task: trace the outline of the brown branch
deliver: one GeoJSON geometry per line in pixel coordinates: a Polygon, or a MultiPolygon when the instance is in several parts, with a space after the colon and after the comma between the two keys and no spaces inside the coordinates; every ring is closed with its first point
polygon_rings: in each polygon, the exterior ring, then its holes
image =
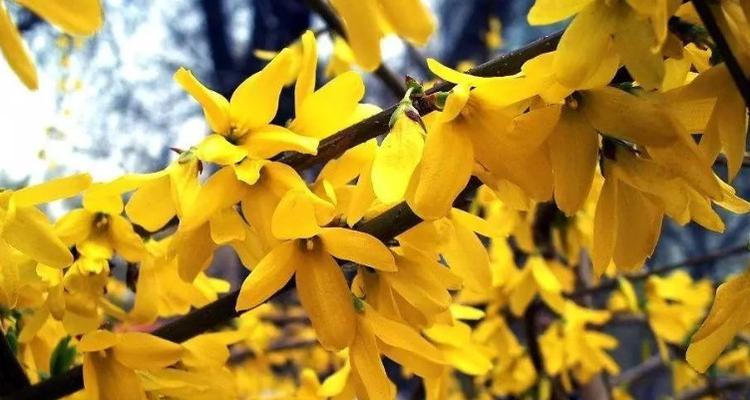
{"type": "Polygon", "coordinates": [[[1,327],[0,328],[0,396],[25,388],[30,387],[30,382],[14,353],[1,327]]]}
{"type": "Polygon", "coordinates": [[[629,386],[636,382],[649,376],[659,369],[664,367],[665,363],[660,356],[657,354],[650,357],[641,363],[624,371],[611,379],[612,386],[629,386]]]}
{"type": "Polygon", "coordinates": [[[717,49],[726,65],[737,87],[745,102],[746,106],[750,106],[750,82],[744,71],[732,51],[728,41],[724,35],[715,17],[707,0],[691,0],[706,29],[713,39],[717,49]]]}
{"type": "Polygon", "coordinates": [[[744,376],[739,376],[737,377],[730,377],[720,378],[708,385],[698,388],[684,391],[677,396],[676,399],[683,400],[695,400],[703,398],[705,396],[714,395],[724,391],[731,391],[747,389],[750,385],[750,377],[744,376]]]}
{"type": "MultiPolygon", "coordinates": [[[[747,244],[743,244],[718,250],[711,253],[686,259],[678,262],[656,267],[633,275],[625,276],[628,280],[635,282],[644,280],[653,275],[662,275],[684,267],[688,268],[698,266],[704,263],[734,256],[743,255],[750,252],[750,248],[747,244]]],[[[590,294],[616,289],[619,284],[617,279],[607,279],[602,281],[599,285],[589,288],[583,288],[572,293],[567,297],[576,298],[590,294]]]]}

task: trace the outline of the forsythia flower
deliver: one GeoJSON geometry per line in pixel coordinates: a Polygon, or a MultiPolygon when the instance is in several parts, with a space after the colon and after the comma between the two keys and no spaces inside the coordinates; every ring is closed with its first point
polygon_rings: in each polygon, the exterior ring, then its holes
{"type": "Polygon", "coordinates": [[[180,345],[143,333],[134,332],[119,334],[101,330],[97,330],[83,336],[77,347],[78,351],[84,353],[83,374],[85,390],[88,396],[93,399],[143,399],[146,394],[135,370],[158,370],[166,367],[178,361],[182,355],[184,350],[180,345]]]}
{"type": "Polygon", "coordinates": [[[280,289],[295,275],[296,285],[302,305],[308,313],[320,341],[324,347],[339,350],[349,345],[355,334],[356,324],[354,311],[351,306],[352,296],[343,274],[333,257],[354,262],[385,271],[396,271],[393,255],[380,241],[366,234],[343,228],[319,226],[315,214],[315,206],[310,198],[314,194],[302,192],[289,192],[274,211],[273,229],[276,237],[281,240],[254,268],[243,284],[237,303],[237,310],[253,308],[263,302],[280,289]]]}
{"type": "Polygon", "coordinates": [[[381,63],[380,40],[387,34],[392,32],[418,45],[424,45],[435,28],[435,21],[429,10],[422,0],[365,0],[361,1],[333,0],[332,5],[340,14],[344,22],[347,38],[358,64],[363,68],[370,71],[375,70],[381,63]]]}

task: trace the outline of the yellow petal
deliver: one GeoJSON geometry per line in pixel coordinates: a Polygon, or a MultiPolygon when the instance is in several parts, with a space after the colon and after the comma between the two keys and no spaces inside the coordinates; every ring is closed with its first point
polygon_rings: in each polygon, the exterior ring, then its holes
{"type": "Polygon", "coordinates": [[[40,204],[71,197],[77,195],[91,184],[91,176],[86,173],[51,180],[40,184],[26,187],[13,192],[12,199],[13,203],[18,207],[22,207],[40,204]]]}
{"type": "Polygon", "coordinates": [[[134,231],[133,227],[127,219],[119,215],[109,215],[109,225],[110,239],[115,251],[122,257],[129,261],[139,261],[145,254],[145,248],[142,240],[138,234],[134,231]]]}
{"type": "Polygon", "coordinates": [[[562,288],[560,283],[556,276],[552,272],[542,257],[534,256],[528,260],[527,268],[531,268],[532,276],[541,290],[553,293],[560,293],[562,288]]]}
{"type": "Polygon", "coordinates": [[[183,349],[180,345],[143,332],[129,332],[121,335],[120,340],[113,348],[113,355],[119,362],[128,367],[134,369],[155,369],[164,368],[177,362],[183,354],[183,349]]]}
{"type": "Polygon", "coordinates": [[[3,238],[13,247],[36,261],[54,268],[63,268],[69,266],[73,261],[73,256],[63,242],[55,235],[54,230],[44,213],[34,207],[17,208],[13,217],[6,220],[2,233],[3,238]]]}
{"type": "Polygon", "coordinates": [[[249,185],[254,185],[258,180],[260,178],[261,170],[268,162],[267,160],[259,160],[247,158],[234,166],[234,170],[236,175],[239,180],[249,185]]]}
{"type": "Polygon", "coordinates": [[[229,102],[220,94],[205,87],[194,77],[190,71],[184,68],[180,68],[174,75],[174,80],[197,101],[202,106],[205,117],[212,131],[221,134],[228,134],[230,130],[229,107],[229,102]]]}
{"type": "Polygon", "coordinates": [[[292,56],[290,49],[283,49],[275,58],[260,71],[254,74],[239,85],[233,93],[230,102],[229,111],[231,120],[237,130],[242,134],[254,129],[268,124],[274,117],[277,111],[280,93],[285,83],[292,56]]]}
{"type": "Polygon", "coordinates": [[[618,207],[617,202],[618,198],[617,189],[618,183],[614,177],[605,176],[605,182],[602,188],[597,202],[594,219],[594,228],[592,252],[592,263],[594,267],[594,272],[597,277],[601,276],[606,270],[612,258],[615,246],[617,226],[619,224],[617,211],[618,207]]]}
{"type": "Polygon", "coordinates": [[[236,306],[236,310],[244,310],[253,308],[265,301],[285,285],[291,278],[296,268],[307,268],[307,260],[300,251],[297,241],[286,241],[273,248],[253,269],[242,285],[236,306]]]}
{"type": "Polygon", "coordinates": [[[451,208],[454,200],[469,181],[474,161],[472,143],[464,134],[453,130],[450,123],[444,123],[436,126],[428,133],[421,165],[419,171],[419,179],[414,194],[409,200],[409,204],[417,215],[426,220],[433,220],[447,215],[451,208]]]}
{"type": "Polygon", "coordinates": [[[427,58],[427,66],[431,72],[440,78],[446,81],[467,86],[474,86],[477,84],[482,84],[490,80],[491,78],[475,76],[457,71],[440,63],[439,61],[432,58],[427,58]]]}
{"type": "Polygon", "coordinates": [[[357,331],[350,349],[349,354],[352,371],[358,379],[355,382],[358,398],[373,400],[380,399],[394,399],[396,394],[385,372],[380,356],[375,337],[366,321],[359,320],[357,323],[357,331]]]}
{"type": "Polygon", "coordinates": [[[295,118],[289,126],[293,131],[306,136],[318,138],[324,138],[350,125],[349,116],[354,113],[365,92],[364,84],[360,75],[352,70],[338,76],[306,98],[301,108],[297,109],[295,118]]]}
{"type": "Polygon", "coordinates": [[[659,236],[663,215],[661,208],[653,203],[641,193],[624,182],[619,182],[617,190],[617,237],[613,255],[613,259],[617,267],[624,270],[631,270],[642,267],[646,259],[652,254],[659,236]]]}
{"type": "Polygon", "coordinates": [[[554,175],[554,181],[555,201],[559,208],[567,214],[572,215],[582,207],[589,193],[593,180],[596,167],[599,146],[597,133],[579,112],[566,109],[563,111],[556,127],[549,139],[550,159],[554,175]]]}
{"type": "Polygon", "coordinates": [[[211,239],[210,234],[210,229],[208,224],[203,224],[196,229],[184,232],[178,232],[178,235],[173,240],[174,249],[177,255],[178,263],[178,272],[181,279],[187,282],[192,282],[201,271],[208,267],[213,257],[213,252],[216,246],[211,239]]]}
{"type": "Polygon", "coordinates": [[[536,0],[528,14],[528,22],[532,25],[545,25],[554,23],[565,19],[578,12],[592,2],[592,0],[536,0]]]}
{"type": "Polygon", "coordinates": [[[126,215],[132,222],[141,226],[147,230],[153,232],[164,226],[167,222],[175,216],[176,212],[175,205],[171,198],[172,187],[171,186],[171,179],[169,175],[165,175],[146,184],[134,192],[131,196],[125,208],[126,215]]]}
{"type": "Polygon", "coordinates": [[[355,327],[356,323],[351,293],[341,270],[333,258],[320,249],[315,249],[304,254],[305,263],[297,268],[295,279],[298,293],[302,306],[307,312],[320,342],[327,350],[339,350],[350,345],[355,335],[355,327]]]}
{"type": "Polygon", "coordinates": [[[45,20],[56,26],[68,34],[75,35],[88,36],[93,34],[100,29],[103,23],[103,15],[100,0],[80,0],[73,3],[64,1],[34,0],[18,0],[17,3],[31,10],[45,20]]]}
{"type": "Polygon", "coordinates": [[[316,82],[317,66],[317,44],[315,36],[312,31],[308,30],[301,36],[302,52],[302,58],[300,62],[299,75],[296,82],[295,89],[295,110],[300,110],[306,98],[314,92],[316,82]]]}
{"type": "Polygon", "coordinates": [[[3,1],[0,5],[0,49],[11,68],[29,90],[36,90],[38,86],[37,74],[36,69],[29,52],[19,32],[11,19],[3,1]]]}
{"type": "Polygon", "coordinates": [[[83,364],[83,376],[86,398],[108,400],[112,399],[125,400],[145,400],[146,396],[140,380],[134,371],[107,356],[103,356],[98,353],[88,353],[84,355],[83,364]]]}
{"type": "Polygon", "coordinates": [[[112,347],[118,343],[120,338],[116,334],[109,331],[101,330],[95,330],[84,335],[76,347],[78,351],[83,353],[88,352],[95,352],[107,349],[112,347]]]}
{"type": "Polygon", "coordinates": [[[580,11],[565,31],[558,45],[554,65],[555,77],[562,84],[570,88],[576,88],[595,73],[604,59],[611,41],[611,36],[615,28],[617,14],[603,2],[595,0],[580,11]]]}
{"type": "Polygon", "coordinates": [[[463,226],[458,224],[452,224],[452,233],[446,246],[442,247],[441,251],[451,268],[451,271],[462,278],[466,288],[478,294],[484,295],[488,293],[492,280],[490,269],[489,260],[486,249],[475,233],[463,226]]]}
{"type": "Polygon", "coordinates": [[[378,5],[372,0],[365,0],[353,2],[348,0],[332,0],[331,3],[341,16],[345,26],[348,42],[354,54],[358,64],[364,69],[368,71],[373,71],[381,64],[380,40],[382,36],[377,20],[374,16],[378,15],[378,5]]]}
{"type": "Polygon", "coordinates": [[[204,138],[201,143],[197,146],[196,155],[202,161],[215,163],[221,165],[230,165],[238,162],[247,156],[247,151],[241,147],[231,144],[224,136],[213,134],[204,138]]]}
{"type": "Polygon", "coordinates": [[[381,0],[380,5],[389,23],[398,35],[418,45],[425,45],[430,36],[434,31],[436,27],[436,22],[428,7],[421,1],[385,0],[381,0]]]}
{"type": "Polygon", "coordinates": [[[622,90],[610,87],[604,87],[583,92],[583,99],[580,105],[581,109],[591,125],[603,134],[618,137],[641,145],[664,146],[672,143],[679,139],[678,129],[673,121],[658,103],[647,98],[630,94],[622,90]]]}
{"type": "Polygon", "coordinates": [[[315,208],[311,198],[312,194],[302,191],[295,190],[289,192],[282,198],[272,216],[271,226],[274,237],[278,239],[290,239],[309,238],[319,233],[321,229],[316,219],[315,208]]]}
{"type": "Polygon", "coordinates": [[[639,84],[648,90],[660,87],[665,75],[665,68],[661,51],[654,52],[651,50],[657,42],[653,29],[648,19],[640,18],[635,12],[627,10],[618,18],[617,29],[614,35],[614,42],[625,66],[639,84]]]}
{"type": "Polygon", "coordinates": [[[486,220],[478,216],[457,208],[452,208],[449,215],[451,220],[456,224],[457,223],[470,230],[483,236],[490,238],[505,236],[501,230],[486,220]]]}
{"type": "Polygon", "coordinates": [[[245,236],[244,222],[242,218],[232,206],[215,213],[209,220],[209,224],[211,231],[211,237],[216,244],[225,244],[235,240],[244,240],[245,236]]]}
{"type": "Polygon", "coordinates": [[[232,167],[228,166],[221,169],[212,175],[201,188],[192,206],[189,210],[184,210],[185,214],[181,220],[180,225],[182,229],[189,230],[194,229],[207,221],[211,215],[219,210],[229,207],[239,202],[246,190],[246,185],[242,182],[238,180],[232,167]]]}
{"type": "Polygon", "coordinates": [[[382,142],[375,155],[372,167],[372,183],[375,194],[381,201],[388,204],[397,202],[403,199],[410,182],[413,173],[421,159],[424,146],[423,130],[419,124],[405,115],[396,120],[394,127],[382,142]]]}
{"type": "Polygon", "coordinates": [[[373,332],[378,339],[391,346],[408,351],[423,358],[435,363],[442,364],[443,359],[438,349],[421,336],[417,331],[407,325],[383,316],[370,306],[366,304],[365,309],[365,318],[373,332]]]}
{"type": "Polygon", "coordinates": [[[249,154],[254,158],[261,159],[268,159],[284,151],[293,151],[306,154],[316,154],[319,142],[316,138],[303,136],[283,127],[274,125],[266,125],[251,132],[242,139],[240,146],[249,154]]]}
{"type": "Polygon", "coordinates": [[[381,242],[368,234],[345,228],[322,228],[319,235],[327,252],[337,258],[350,261],[384,271],[396,271],[395,259],[389,249],[381,242]]]}
{"type": "Polygon", "coordinates": [[[749,306],[750,297],[748,291],[750,287],[750,275],[746,272],[741,275],[733,278],[720,285],[717,290],[714,302],[708,315],[701,326],[691,339],[691,343],[688,348],[686,358],[691,366],[702,373],[712,364],[737,333],[750,322],[750,316],[746,311],[749,306]]]}

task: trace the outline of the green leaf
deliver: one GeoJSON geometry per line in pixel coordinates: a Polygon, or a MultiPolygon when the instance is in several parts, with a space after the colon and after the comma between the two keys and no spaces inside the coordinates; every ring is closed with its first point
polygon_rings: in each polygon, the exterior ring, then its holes
{"type": "Polygon", "coordinates": [[[55,376],[64,373],[72,367],[77,353],[75,347],[70,345],[71,336],[67,336],[61,340],[54,349],[50,359],[50,376],[55,376]]]}

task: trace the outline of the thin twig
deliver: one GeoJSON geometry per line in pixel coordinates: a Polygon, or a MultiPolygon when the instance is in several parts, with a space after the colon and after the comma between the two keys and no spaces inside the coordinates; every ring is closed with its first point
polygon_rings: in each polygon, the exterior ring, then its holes
{"type": "Polygon", "coordinates": [[[729,71],[737,87],[745,102],[746,106],[750,106],[750,82],[748,78],[731,49],[729,43],[716,20],[708,0],[691,0],[706,29],[713,39],[719,52],[729,71]]]}
{"type": "Polygon", "coordinates": [[[680,400],[697,400],[709,395],[724,391],[741,390],[750,387],[750,377],[744,376],[737,377],[718,378],[712,385],[708,385],[698,388],[684,391],[675,398],[680,400]]]}
{"type": "MultiPolygon", "coordinates": [[[[628,280],[635,282],[644,280],[653,275],[662,275],[684,267],[688,268],[698,266],[704,263],[734,256],[746,254],[750,252],[750,248],[747,244],[743,244],[718,250],[711,253],[686,259],[679,262],[664,265],[636,274],[625,276],[628,280]]],[[[568,297],[575,298],[591,294],[616,289],[619,284],[617,279],[607,279],[602,281],[599,285],[589,288],[584,288],[571,293],[568,297]]]]}

